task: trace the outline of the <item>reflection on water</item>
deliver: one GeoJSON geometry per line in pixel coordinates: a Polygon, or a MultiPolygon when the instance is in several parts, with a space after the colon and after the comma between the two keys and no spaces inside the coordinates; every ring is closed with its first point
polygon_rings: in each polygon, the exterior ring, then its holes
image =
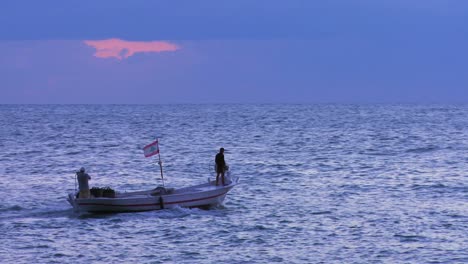
{"type": "Polygon", "coordinates": [[[297,263],[467,263],[468,212],[467,193],[468,107],[449,105],[116,105],[2,105],[0,109],[0,193],[3,198],[0,204],[0,229],[3,245],[0,249],[2,263],[62,262],[209,263],[267,263],[274,262],[297,263]],[[167,186],[176,188],[205,182],[212,175],[211,166],[219,147],[227,148],[226,159],[235,175],[240,177],[240,183],[227,196],[224,205],[209,210],[180,208],[147,212],[97,215],[74,213],[66,200],[67,193],[75,189],[74,172],[82,166],[86,167],[92,178],[90,186],[109,186],[122,192],[153,188],[161,183],[156,159],[144,159],[141,148],[156,137],[160,137],[160,146],[167,186]]]}

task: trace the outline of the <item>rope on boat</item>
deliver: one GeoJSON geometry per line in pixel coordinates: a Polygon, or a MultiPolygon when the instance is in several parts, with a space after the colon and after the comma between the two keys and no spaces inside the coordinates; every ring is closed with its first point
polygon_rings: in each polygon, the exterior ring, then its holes
{"type": "Polygon", "coordinates": [[[162,196],[160,196],[159,199],[159,204],[161,209],[164,209],[164,205],[162,196]]]}

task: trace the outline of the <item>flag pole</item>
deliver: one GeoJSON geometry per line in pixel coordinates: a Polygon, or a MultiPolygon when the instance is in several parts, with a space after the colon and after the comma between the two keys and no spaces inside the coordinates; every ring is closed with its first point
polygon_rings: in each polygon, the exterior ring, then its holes
{"type": "Polygon", "coordinates": [[[164,183],[163,172],[161,159],[160,154],[159,144],[159,140],[157,137],[158,156],[159,159],[158,163],[160,167],[160,171],[163,187],[165,187],[164,183]]]}

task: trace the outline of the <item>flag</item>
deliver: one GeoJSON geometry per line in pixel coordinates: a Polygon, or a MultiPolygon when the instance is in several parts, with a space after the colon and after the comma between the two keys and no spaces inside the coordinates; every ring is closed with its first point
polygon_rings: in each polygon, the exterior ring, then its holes
{"type": "Polygon", "coordinates": [[[150,157],[154,155],[159,153],[158,139],[152,143],[148,145],[143,148],[144,152],[144,156],[146,157],[150,157]]]}

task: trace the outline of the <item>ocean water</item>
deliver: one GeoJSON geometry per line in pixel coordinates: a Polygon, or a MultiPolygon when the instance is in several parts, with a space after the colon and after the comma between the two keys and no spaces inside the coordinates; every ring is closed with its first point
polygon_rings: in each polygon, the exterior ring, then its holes
{"type": "Polygon", "coordinates": [[[468,263],[468,105],[258,105],[0,105],[0,263],[468,263]],[[66,194],[74,190],[74,172],[82,166],[86,167],[92,178],[89,185],[101,187],[108,186],[120,191],[143,190],[161,185],[156,159],[143,157],[142,147],[160,137],[160,146],[167,186],[176,188],[205,182],[214,173],[210,170],[219,147],[227,148],[225,156],[233,174],[240,177],[240,184],[229,193],[223,205],[208,210],[179,208],[148,212],[96,215],[75,213],[66,201],[66,194]]]}

